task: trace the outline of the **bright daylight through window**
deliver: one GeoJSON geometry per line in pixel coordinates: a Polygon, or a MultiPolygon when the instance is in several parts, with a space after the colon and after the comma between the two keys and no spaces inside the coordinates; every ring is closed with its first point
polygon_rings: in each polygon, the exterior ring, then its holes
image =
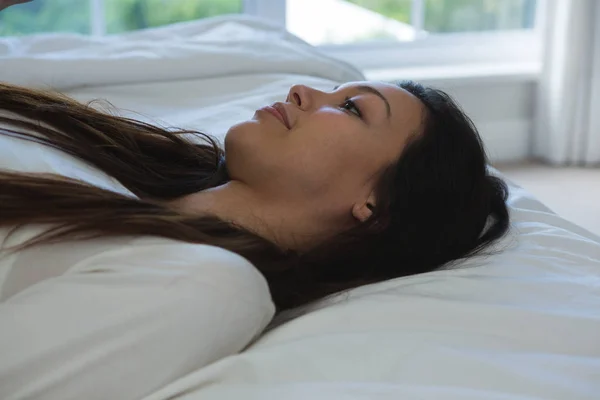
{"type": "Polygon", "coordinates": [[[0,15],[0,35],[19,35],[40,32],[66,32],[93,33],[95,20],[101,19],[104,26],[99,30],[103,33],[114,33],[233,13],[244,13],[254,3],[262,2],[272,6],[278,3],[285,8],[285,23],[288,30],[313,44],[343,44],[370,41],[408,41],[433,33],[466,32],[530,29],[534,26],[536,0],[286,0],[178,0],[37,0],[30,3],[14,7],[0,15]]]}
{"type": "Polygon", "coordinates": [[[533,29],[535,10],[535,0],[319,0],[317,12],[311,1],[299,0],[287,0],[286,20],[288,30],[315,45],[326,44],[343,44],[370,41],[411,41],[433,33],[473,32],[524,29],[533,29]]]}

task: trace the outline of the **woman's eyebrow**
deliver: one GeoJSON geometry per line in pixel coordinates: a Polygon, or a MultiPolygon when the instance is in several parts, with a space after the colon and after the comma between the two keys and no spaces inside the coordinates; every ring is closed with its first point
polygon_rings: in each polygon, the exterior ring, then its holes
{"type": "MultiPolygon", "coordinates": [[[[353,87],[362,92],[365,92],[373,94],[377,96],[382,100],[384,101],[386,108],[387,119],[389,120],[391,116],[391,108],[389,103],[387,99],[381,92],[374,88],[370,86],[366,85],[358,85],[353,87]]],[[[336,85],[333,89],[334,91],[338,89],[340,85],[336,85]]]]}

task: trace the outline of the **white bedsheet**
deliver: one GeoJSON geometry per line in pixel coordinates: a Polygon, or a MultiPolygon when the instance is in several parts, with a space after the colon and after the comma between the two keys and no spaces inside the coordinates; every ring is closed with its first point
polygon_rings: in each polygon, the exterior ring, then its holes
{"type": "MultiPolygon", "coordinates": [[[[163,388],[147,399],[367,399],[600,399],[600,238],[555,215],[525,191],[512,184],[510,201],[513,230],[499,246],[505,250],[496,256],[471,260],[460,268],[399,279],[354,290],[349,296],[315,305],[303,315],[270,331],[242,354],[228,357],[163,388]]],[[[117,40],[103,39],[93,43],[76,37],[54,52],[39,47],[43,44],[0,40],[0,54],[13,54],[14,59],[0,58],[0,79],[35,85],[50,85],[66,90],[81,100],[105,97],[116,106],[140,112],[139,119],[201,129],[221,137],[231,124],[250,117],[256,108],[283,98],[292,84],[303,83],[328,90],[337,82],[362,79],[362,75],[351,67],[322,56],[302,42],[248,17],[232,17],[132,34],[117,40]],[[57,54],[69,55],[69,59],[59,59],[57,54]]]]}

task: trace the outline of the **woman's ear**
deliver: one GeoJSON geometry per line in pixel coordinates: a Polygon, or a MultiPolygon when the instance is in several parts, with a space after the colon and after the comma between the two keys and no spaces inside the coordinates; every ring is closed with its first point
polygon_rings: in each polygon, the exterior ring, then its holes
{"type": "Polygon", "coordinates": [[[375,209],[375,197],[372,193],[366,201],[367,202],[363,202],[355,204],[352,209],[352,213],[354,217],[361,222],[364,222],[369,219],[372,215],[375,209]]]}

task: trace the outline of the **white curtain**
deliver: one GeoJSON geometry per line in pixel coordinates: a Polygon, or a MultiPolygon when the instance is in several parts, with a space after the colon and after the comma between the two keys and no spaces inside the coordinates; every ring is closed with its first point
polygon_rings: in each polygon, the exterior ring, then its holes
{"type": "Polygon", "coordinates": [[[533,154],[553,164],[572,165],[600,166],[600,0],[546,0],[546,17],[544,31],[544,59],[543,70],[539,86],[533,154]]]}

